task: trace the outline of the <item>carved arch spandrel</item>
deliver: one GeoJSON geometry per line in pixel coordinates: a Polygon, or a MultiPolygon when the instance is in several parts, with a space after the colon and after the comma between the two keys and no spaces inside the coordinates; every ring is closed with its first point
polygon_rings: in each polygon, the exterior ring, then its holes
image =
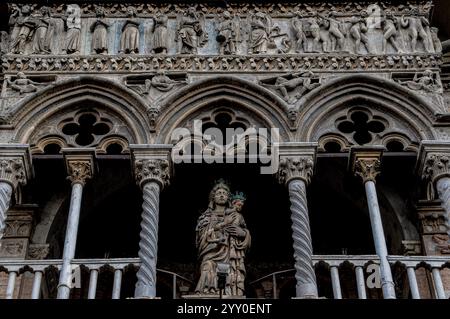
{"type": "Polygon", "coordinates": [[[138,95],[119,84],[113,81],[105,79],[87,76],[65,80],[38,93],[29,97],[14,107],[11,122],[16,131],[15,140],[19,142],[28,143],[35,131],[44,122],[55,115],[73,111],[75,107],[88,106],[84,108],[89,110],[89,105],[93,105],[104,112],[108,112],[115,117],[121,120],[122,124],[127,126],[130,132],[129,143],[144,144],[150,142],[151,129],[150,129],[147,110],[148,106],[138,95]]]}
{"type": "MultiPolygon", "coordinates": [[[[334,125],[333,120],[346,115],[349,110],[355,107],[364,107],[371,111],[386,115],[384,117],[389,119],[391,126],[396,129],[392,132],[405,134],[413,142],[419,142],[424,139],[435,139],[436,133],[433,129],[433,124],[437,118],[439,111],[417,94],[413,94],[394,82],[367,75],[351,75],[332,80],[313,91],[305,98],[299,102],[299,115],[295,126],[299,128],[296,137],[296,141],[316,141],[326,134],[338,133],[330,127],[334,125]]],[[[391,133],[386,130],[385,134],[391,133]]]]}

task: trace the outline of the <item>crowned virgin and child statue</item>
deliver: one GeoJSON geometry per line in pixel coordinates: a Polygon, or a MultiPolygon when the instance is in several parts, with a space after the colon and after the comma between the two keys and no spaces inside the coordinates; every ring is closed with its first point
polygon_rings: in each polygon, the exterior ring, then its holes
{"type": "Polygon", "coordinates": [[[251,239],[250,235],[241,212],[246,198],[243,193],[231,194],[230,188],[224,180],[218,180],[209,194],[209,203],[208,207],[199,217],[196,229],[196,241],[200,266],[200,276],[195,290],[196,294],[205,295],[217,296],[221,293],[226,296],[237,297],[241,297],[245,296],[245,286],[244,284],[246,273],[244,261],[246,252],[250,245],[251,239]],[[221,265],[227,265],[228,271],[224,287],[219,287],[218,270],[221,265]]]}

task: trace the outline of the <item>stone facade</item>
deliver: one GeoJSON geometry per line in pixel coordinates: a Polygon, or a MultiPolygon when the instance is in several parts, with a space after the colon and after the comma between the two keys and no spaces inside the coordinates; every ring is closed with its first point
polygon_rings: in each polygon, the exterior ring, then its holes
{"type": "MultiPolygon", "coordinates": [[[[380,152],[375,160],[353,163],[348,169],[363,179],[363,185],[373,184],[372,194],[367,190],[369,209],[379,206],[373,198],[377,176],[383,177],[383,151],[394,156],[416,156],[417,195],[412,210],[397,201],[390,206],[384,202],[369,216],[378,221],[392,205],[402,230],[388,238],[393,241],[401,237],[392,247],[402,247],[405,256],[447,256],[450,252],[450,187],[448,158],[450,150],[450,111],[446,53],[431,20],[433,1],[408,1],[396,4],[389,2],[376,4],[344,1],[333,3],[231,3],[219,6],[207,2],[189,5],[173,2],[165,4],[160,2],[124,4],[102,1],[97,4],[8,4],[9,29],[1,30],[0,145],[27,145],[31,154],[15,159],[0,147],[0,258],[41,260],[52,254],[57,259],[70,249],[56,229],[60,218],[68,218],[66,236],[76,239],[80,216],[81,196],[98,177],[92,174],[101,163],[74,161],[67,164],[66,173],[73,186],[72,202],[68,203],[69,195],[35,198],[26,184],[34,179],[31,159],[59,158],[61,149],[76,149],[81,154],[88,149],[100,158],[123,157],[131,161],[130,174],[141,188],[143,202],[139,257],[141,262],[135,296],[141,298],[155,298],[160,197],[176,178],[177,162],[170,156],[172,149],[185,154],[191,143],[215,156],[234,156],[246,148],[212,150],[195,136],[185,144],[179,142],[179,128],[196,132],[196,120],[202,120],[201,134],[208,128],[278,128],[277,142],[272,134],[258,145],[268,148],[279,145],[279,167],[271,174],[288,188],[292,214],[296,297],[318,297],[312,241],[306,193],[310,183],[314,183],[317,156],[339,158],[360,146],[380,152]],[[31,198],[39,203],[39,214],[22,210],[31,198]],[[75,215],[60,217],[64,202],[75,215]]],[[[449,270],[442,271],[443,293],[434,271],[433,278],[418,263],[415,272],[421,297],[438,297],[450,293],[449,270]]],[[[63,268],[58,287],[74,288],[67,281],[82,268],[73,266],[73,255],[65,253],[61,264],[52,266],[63,268]]],[[[280,292],[271,281],[258,282],[257,295],[274,297],[280,292]]],[[[33,296],[29,275],[19,267],[18,272],[25,288],[22,297],[33,296]]],[[[120,297],[120,282],[126,270],[114,268],[114,297],[120,297]]],[[[386,235],[379,231],[374,238],[378,257],[389,263],[389,257],[379,252],[379,245],[386,235]]],[[[327,264],[333,283],[334,297],[339,297],[336,286],[337,266],[331,262],[327,264]]],[[[51,296],[55,278],[47,274],[45,296],[51,296]]],[[[96,283],[100,268],[83,265],[90,270],[90,279],[96,283]]],[[[380,192],[385,200],[396,197],[387,187],[380,192]]],[[[414,294],[412,287],[401,291],[407,297],[414,294]]],[[[360,290],[348,296],[362,296],[360,290]]],[[[355,261],[354,267],[367,267],[355,261]]],[[[0,280],[6,286],[8,276],[0,280]]],[[[376,188],[384,188],[383,180],[376,188]]],[[[428,267],[435,269],[438,261],[428,267]]]]}

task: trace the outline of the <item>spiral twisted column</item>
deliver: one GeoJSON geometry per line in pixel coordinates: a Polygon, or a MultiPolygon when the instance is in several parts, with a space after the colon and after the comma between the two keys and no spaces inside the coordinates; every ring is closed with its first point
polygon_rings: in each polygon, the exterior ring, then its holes
{"type": "MultiPolygon", "coordinates": [[[[312,176],[315,156],[315,148],[307,147],[305,152],[304,146],[295,152],[305,155],[294,155],[288,150],[289,156],[280,155],[280,164],[278,174],[279,182],[287,185],[289,192],[291,207],[292,232],[295,262],[296,293],[296,298],[318,298],[317,286],[315,272],[312,259],[313,252],[309,219],[306,191],[306,187],[309,183],[312,176]]],[[[284,152],[282,147],[281,152],[284,152]]]]}
{"type": "Polygon", "coordinates": [[[3,236],[6,225],[7,212],[10,207],[12,195],[18,187],[26,185],[27,181],[32,176],[31,159],[27,145],[11,144],[0,144],[0,241],[3,236]]]}
{"type": "Polygon", "coordinates": [[[155,147],[149,148],[136,147],[133,151],[135,169],[134,173],[138,184],[141,186],[143,193],[142,217],[139,248],[139,256],[141,265],[137,273],[137,281],[135,289],[135,298],[156,298],[156,272],[158,245],[158,231],[160,191],[169,184],[170,172],[171,167],[167,155],[167,150],[155,147]]]}

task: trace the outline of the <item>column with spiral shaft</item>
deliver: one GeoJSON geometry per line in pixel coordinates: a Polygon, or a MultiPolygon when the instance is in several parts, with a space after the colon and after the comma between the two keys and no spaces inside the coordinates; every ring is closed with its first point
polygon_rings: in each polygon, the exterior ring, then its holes
{"type": "Polygon", "coordinates": [[[170,170],[170,163],[167,157],[158,156],[158,149],[153,149],[147,150],[140,148],[135,148],[133,154],[135,158],[135,177],[143,192],[142,218],[139,247],[139,256],[141,263],[140,267],[137,273],[137,281],[135,289],[135,298],[156,298],[156,271],[158,247],[158,232],[159,210],[160,193],[163,188],[169,184],[170,170]]]}
{"type": "MultiPolygon", "coordinates": [[[[291,206],[292,232],[295,262],[296,293],[296,298],[318,298],[317,283],[312,258],[313,253],[308,211],[306,191],[306,187],[310,180],[313,173],[314,159],[314,152],[307,154],[303,156],[281,156],[278,174],[279,182],[287,185],[289,191],[289,195],[291,206]]],[[[307,150],[312,150],[308,147],[307,150]]]]}
{"type": "Polygon", "coordinates": [[[30,157],[27,145],[11,144],[0,144],[0,239],[2,238],[6,227],[6,222],[7,212],[10,207],[13,194],[16,189],[20,186],[24,186],[32,175],[31,157],[30,157]]]}

